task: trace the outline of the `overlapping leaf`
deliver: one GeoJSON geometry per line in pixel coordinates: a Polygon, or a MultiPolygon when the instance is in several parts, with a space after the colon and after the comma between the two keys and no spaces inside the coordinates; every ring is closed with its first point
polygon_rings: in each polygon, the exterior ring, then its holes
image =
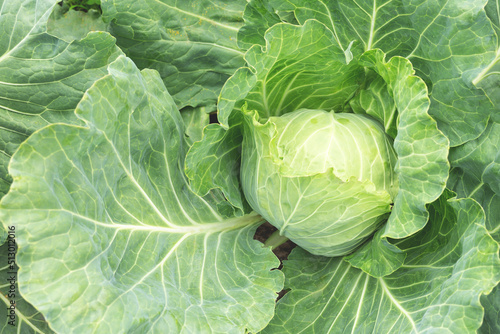
{"type": "Polygon", "coordinates": [[[244,64],[243,53],[237,45],[237,32],[243,24],[242,14],[247,2],[243,0],[190,0],[186,1],[170,0],[144,0],[140,1],[128,0],[122,1],[102,0],[103,18],[110,23],[110,31],[117,39],[117,44],[139,67],[156,69],[160,74],[167,88],[180,108],[187,106],[195,107],[202,106],[213,107],[222,86],[227,79],[238,68],[244,64]]]}
{"type": "MultiPolygon", "coordinates": [[[[500,124],[492,121],[491,121],[483,134],[478,138],[450,151],[450,161],[452,165],[448,186],[456,191],[459,197],[469,197],[473,198],[481,204],[486,215],[486,226],[488,230],[498,243],[500,240],[500,198],[499,179],[500,153],[499,149],[500,145],[500,124]]],[[[485,308],[485,318],[481,333],[494,333],[500,331],[500,322],[498,316],[500,310],[500,306],[498,302],[500,299],[500,287],[498,285],[491,295],[485,296],[481,299],[482,303],[485,308]]]]}
{"type": "Polygon", "coordinates": [[[391,57],[396,55],[406,57],[411,61],[418,74],[426,80],[431,92],[431,115],[436,118],[441,129],[450,139],[452,146],[457,146],[480,135],[485,128],[492,111],[492,105],[480,90],[474,89],[471,84],[472,78],[471,71],[475,72],[496,57],[492,41],[494,34],[483,10],[486,1],[470,1],[466,2],[459,0],[448,1],[442,0],[394,0],[376,1],[372,0],[350,1],[324,0],[270,0],[271,5],[280,10],[293,10],[299,22],[303,24],[306,20],[314,18],[324,23],[334,34],[342,49],[346,50],[352,41],[359,41],[352,47],[359,52],[380,48],[391,57]]]}
{"type": "Polygon", "coordinates": [[[497,0],[489,0],[485,8],[487,16],[496,34],[491,39],[490,44],[495,46],[495,56],[488,58],[489,62],[486,62],[480,67],[471,73],[472,83],[476,86],[484,90],[487,96],[491,99],[494,104],[493,120],[498,123],[500,123],[500,45],[499,41],[500,31],[500,2],[497,0]]]}
{"type": "Polygon", "coordinates": [[[115,45],[112,37],[106,33],[92,33],[82,40],[69,42],[46,33],[48,19],[56,2],[30,0],[20,1],[4,0],[0,17],[0,91],[0,196],[4,195],[8,189],[11,180],[7,172],[7,166],[11,156],[20,144],[34,131],[52,122],[77,122],[73,110],[88,87],[105,73],[105,67],[121,53],[115,45]]]}
{"type": "Polygon", "coordinates": [[[482,325],[478,332],[482,334],[494,334],[500,332],[500,285],[497,285],[489,295],[482,296],[481,303],[485,310],[485,314],[482,325]]]}
{"type": "Polygon", "coordinates": [[[156,71],[145,70],[141,73],[129,59],[120,57],[108,67],[109,74],[95,83],[87,92],[77,108],[77,115],[85,121],[86,126],[51,125],[36,133],[22,145],[13,158],[10,168],[14,182],[8,195],[2,200],[0,218],[7,225],[16,225],[19,248],[18,256],[20,292],[40,311],[55,330],[62,333],[123,332],[173,333],[183,331],[201,333],[243,333],[247,330],[257,332],[265,326],[273,314],[276,292],[282,287],[282,273],[271,270],[279,264],[271,252],[252,239],[260,217],[254,214],[236,218],[223,218],[217,212],[218,201],[214,196],[199,197],[190,190],[182,169],[186,148],[182,119],[156,71]]]}
{"type": "Polygon", "coordinates": [[[182,118],[185,125],[187,139],[191,146],[195,142],[201,140],[203,133],[203,129],[209,124],[210,120],[210,114],[213,110],[208,109],[204,107],[193,108],[185,107],[181,113],[182,118]]]}
{"type": "Polygon", "coordinates": [[[449,146],[447,138],[437,129],[436,122],[428,115],[429,101],[425,85],[419,77],[413,75],[413,71],[410,61],[400,57],[393,57],[389,62],[385,62],[383,53],[379,51],[373,51],[363,54],[362,64],[374,70],[384,79],[393,98],[398,111],[398,122],[397,135],[394,142],[394,147],[398,156],[398,165],[396,169],[399,180],[399,192],[396,198],[394,208],[383,235],[394,238],[402,238],[414,233],[424,226],[428,216],[424,205],[437,199],[444,189],[448,174],[449,165],[447,159],[449,146]]]}
{"type": "Polygon", "coordinates": [[[262,119],[272,116],[277,116],[303,108],[342,111],[345,103],[352,96],[363,80],[363,71],[353,62],[348,65],[345,53],[340,48],[332,33],[322,24],[314,20],[309,20],[302,27],[283,23],[275,25],[267,31],[265,36],[266,46],[255,45],[244,54],[248,67],[240,68],[226,83],[221,92],[218,105],[219,115],[219,120],[223,125],[228,126],[228,119],[234,108],[239,108],[245,103],[249,110],[257,110],[262,119]]]}
{"type": "Polygon", "coordinates": [[[500,153],[499,149],[500,145],[500,124],[491,121],[486,130],[481,137],[462,146],[451,150],[450,153],[450,161],[453,167],[450,173],[449,188],[456,190],[458,197],[469,197],[473,198],[481,204],[486,214],[486,227],[495,239],[500,242],[500,185],[499,181],[500,153]]]}
{"type": "Polygon", "coordinates": [[[481,294],[488,293],[500,279],[500,261],[498,257],[498,245],[487,232],[484,225],[484,214],[480,206],[472,199],[448,200],[448,193],[430,206],[431,216],[430,222],[423,230],[396,245],[407,252],[408,256],[404,266],[389,276],[376,279],[353,267],[339,258],[314,257],[302,250],[296,248],[284,265],[286,279],[285,288],[292,289],[278,303],[276,316],[263,333],[324,333],[341,331],[356,333],[425,333],[429,332],[450,333],[470,333],[476,331],[482,323],[483,310],[479,302],[481,294]]]}
{"type": "Polygon", "coordinates": [[[187,159],[187,168],[189,177],[195,184],[195,189],[200,189],[201,194],[212,188],[220,188],[236,207],[244,207],[245,201],[237,198],[242,196],[239,185],[239,164],[235,164],[235,159],[239,159],[241,142],[241,117],[232,112],[234,108],[239,109],[245,104],[249,110],[258,110],[260,117],[265,118],[272,115],[276,116],[302,108],[337,110],[341,110],[349,97],[354,93],[363,77],[361,69],[353,64],[347,67],[345,55],[339,48],[329,30],[317,21],[311,21],[302,26],[279,23],[267,31],[265,39],[268,46],[264,49],[259,45],[254,45],[245,55],[248,66],[239,69],[226,83],[221,93],[218,106],[219,111],[218,118],[222,126],[212,125],[206,129],[203,141],[195,144],[187,159]],[[196,175],[194,171],[206,170],[208,165],[210,169],[200,180],[200,174],[196,175]],[[199,152],[209,152],[209,154],[196,154],[199,152]],[[210,177],[216,175],[224,177],[210,177]]]}
{"type": "Polygon", "coordinates": [[[50,34],[69,42],[74,40],[83,38],[91,31],[107,31],[107,26],[102,19],[100,12],[96,10],[89,10],[88,12],[80,11],[70,10],[65,6],[55,6],[53,13],[51,15],[47,24],[47,32],[50,34]]]}
{"type": "Polygon", "coordinates": [[[270,5],[267,0],[250,0],[248,5],[246,7],[243,16],[245,23],[238,33],[238,43],[242,48],[247,49],[256,44],[265,45],[265,40],[264,36],[267,29],[276,24],[281,22],[280,18],[270,5]]]}
{"type": "MultiPolygon", "coordinates": [[[[500,16],[498,0],[489,0],[485,7],[486,14],[496,34],[491,39],[489,44],[495,46],[495,55],[481,66],[470,72],[470,76],[473,84],[482,89],[494,104],[494,111],[485,132],[479,138],[451,151],[450,158],[452,167],[449,186],[456,191],[459,197],[471,197],[475,199],[482,205],[486,215],[486,224],[489,231],[496,240],[500,242],[500,189],[498,188],[500,171],[500,157],[498,151],[500,143],[499,131],[500,113],[500,46],[498,38],[500,31],[500,16]]],[[[493,333],[500,332],[500,286],[497,286],[491,294],[484,297],[480,300],[485,308],[485,317],[480,333],[493,333]]]]}
{"type": "Polygon", "coordinates": [[[229,202],[235,209],[229,207],[223,208],[219,208],[219,211],[226,210],[235,210],[239,214],[251,211],[243,195],[239,180],[240,170],[242,133],[241,132],[241,115],[235,114],[231,116],[232,122],[228,131],[218,124],[211,124],[203,129],[203,140],[194,143],[187,155],[185,163],[186,167],[186,174],[190,179],[193,190],[200,195],[204,196],[212,189],[217,188],[221,189],[229,202]]]}
{"type": "Polygon", "coordinates": [[[49,327],[41,313],[23,299],[20,294],[16,279],[12,280],[12,276],[16,276],[18,268],[16,264],[9,261],[9,246],[13,247],[13,243],[10,244],[6,243],[0,247],[0,259],[2,266],[0,269],[0,295],[1,305],[3,310],[0,314],[0,334],[7,334],[15,333],[26,334],[50,334],[54,333],[49,327]],[[16,307],[10,308],[13,301],[16,307]],[[14,313],[12,317],[10,311],[12,309],[14,313]]]}

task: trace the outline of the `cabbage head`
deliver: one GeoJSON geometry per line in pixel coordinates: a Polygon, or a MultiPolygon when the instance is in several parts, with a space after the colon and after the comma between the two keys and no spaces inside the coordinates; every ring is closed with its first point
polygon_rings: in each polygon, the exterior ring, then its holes
{"type": "Polygon", "coordinates": [[[337,256],[348,254],[374,233],[387,218],[398,189],[398,183],[395,169],[397,158],[392,141],[378,122],[368,116],[348,113],[336,113],[319,110],[303,109],[276,117],[270,117],[263,125],[259,122],[257,114],[246,112],[241,176],[243,190],[251,207],[280,230],[280,234],[287,237],[303,248],[316,255],[337,256]]]}

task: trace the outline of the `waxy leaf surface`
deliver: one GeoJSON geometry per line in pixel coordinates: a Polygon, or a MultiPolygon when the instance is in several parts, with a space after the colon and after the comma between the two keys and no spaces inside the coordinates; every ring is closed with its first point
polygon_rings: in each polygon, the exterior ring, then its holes
{"type": "MultiPolygon", "coordinates": [[[[11,178],[8,174],[7,167],[12,155],[20,144],[33,132],[48,124],[56,122],[73,123],[78,122],[73,111],[87,88],[96,80],[105,74],[107,65],[121,53],[115,45],[115,39],[105,32],[92,32],[82,40],[67,41],[70,34],[63,39],[47,33],[47,22],[57,1],[32,0],[18,1],[6,0],[1,3],[0,20],[0,90],[0,197],[6,193],[11,182],[11,178]]],[[[58,28],[58,22],[52,22],[54,30],[58,28]]]]}
{"type": "Polygon", "coordinates": [[[237,46],[237,34],[243,23],[242,15],[247,2],[243,0],[189,0],[185,1],[173,0],[144,0],[140,1],[130,0],[102,0],[103,19],[110,24],[110,31],[117,39],[117,45],[141,68],[156,69],[160,74],[168,90],[180,109],[186,106],[196,107],[203,106],[214,107],[223,83],[244,63],[242,50],[237,46]]]}
{"type": "Polygon", "coordinates": [[[270,4],[277,10],[293,11],[301,24],[310,19],[316,19],[323,23],[332,31],[342,50],[346,51],[351,43],[354,54],[378,48],[384,51],[389,57],[402,56],[410,60],[417,72],[429,86],[431,102],[430,113],[438,122],[439,127],[449,138],[452,146],[457,146],[467,141],[478,137],[484,130],[493,110],[492,104],[482,91],[474,88],[471,83],[475,75],[495,58],[494,33],[483,9],[487,1],[437,0],[362,0],[358,1],[318,0],[270,0],[270,4]]]}
{"type": "Polygon", "coordinates": [[[316,257],[300,249],[295,249],[284,264],[284,270],[286,277],[285,288],[290,290],[278,303],[276,316],[263,333],[336,333],[340,327],[346,332],[357,333],[425,333],[434,332],[455,334],[475,332],[482,323],[483,313],[479,298],[483,294],[489,293],[500,279],[500,261],[498,255],[498,245],[487,232],[484,225],[484,214],[480,206],[472,199],[448,200],[450,194],[445,194],[430,206],[431,215],[429,223],[422,231],[396,244],[401,249],[407,253],[405,264],[392,274],[382,278],[375,278],[351,266],[340,258],[316,257]]]}
{"type": "Polygon", "coordinates": [[[192,192],[183,173],[183,160],[187,149],[182,118],[157,72],[149,70],[139,71],[129,59],[122,56],[108,67],[109,74],[96,82],[87,92],[76,110],[77,115],[85,122],[85,126],[51,125],[32,135],[14,155],[10,168],[14,181],[11,190],[1,203],[0,219],[7,225],[15,225],[17,230],[20,291],[45,317],[53,329],[62,333],[124,332],[173,333],[179,332],[212,333],[244,333],[246,329],[255,332],[262,329],[272,317],[276,295],[282,286],[282,273],[270,270],[280,264],[272,253],[252,238],[261,218],[254,214],[236,218],[225,218],[218,214],[217,206],[221,200],[213,193],[201,198],[192,192]]]}

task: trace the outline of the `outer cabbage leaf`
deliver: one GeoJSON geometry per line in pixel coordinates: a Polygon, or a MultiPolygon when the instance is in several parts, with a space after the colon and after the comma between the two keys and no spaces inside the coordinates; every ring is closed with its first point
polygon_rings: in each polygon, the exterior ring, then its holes
{"type": "Polygon", "coordinates": [[[238,31],[238,45],[243,49],[247,49],[256,44],[265,45],[265,41],[264,37],[266,30],[275,24],[282,22],[279,16],[269,4],[266,0],[250,0],[248,5],[247,5],[243,14],[243,18],[245,22],[244,26],[238,31]]]}
{"type": "Polygon", "coordinates": [[[203,140],[194,143],[187,155],[185,163],[186,167],[186,174],[190,180],[192,189],[198,194],[202,196],[206,195],[211,189],[218,188],[222,190],[229,203],[234,209],[227,207],[218,210],[236,210],[236,214],[249,213],[251,210],[243,195],[239,180],[241,155],[241,144],[243,137],[241,131],[241,115],[235,113],[231,117],[231,127],[227,130],[218,124],[211,124],[203,129],[203,140]]]}
{"type": "Polygon", "coordinates": [[[278,303],[276,316],[262,333],[328,333],[340,328],[345,332],[360,333],[470,333],[476,331],[482,323],[483,311],[478,298],[483,294],[488,293],[500,279],[500,261],[498,255],[498,245],[487,232],[484,225],[484,214],[480,206],[472,199],[448,200],[449,193],[430,205],[431,217],[429,224],[421,231],[396,245],[409,254],[404,266],[385,278],[373,278],[338,258],[315,257],[297,247],[284,264],[286,279],[285,288],[291,289],[278,303]]]}
{"type": "Polygon", "coordinates": [[[282,274],[278,271],[270,271],[280,263],[272,253],[252,238],[261,217],[253,214],[237,218],[223,218],[217,212],[218,201],[213,196],[199,197],[190,190],[182,168],[186,147],[182,118],[156,71],[145,70],[141,73],[129,59],[120,57],[108,67],[109,74],[99,80],[87,91],[75,112],[87,126],[65,125],[51,125],[35,133],[21,146],[12,159],[10,170],[14,180],[10,191],[1,202],[0,219],[7,225],[15,225],[17,231],[20,292],[45,316],[53,329],[62,333],[124,332],[173,333],[183,331],[201,333],[243,333],[247,330],[256,332],[262,329],[272,317],[276,294],[282,287],[282,274]]]}
{"type": "MultiPolygon", "coordinates": [[[[486,214],[486,227],[496,241],[500,243],[500,182],[499,184],[500,154],[499,150],[500,144],[500,124],[495,122],[490,121],[486,131],[477,139],[467,143],[450,151],[450,161],[452,165],[448,186],[456,191],[459,197],[469,197],[473,198],[481,204],[486,214]]],[[[500,331],[500,322],[498,316],[500,312],[500,288],[498,285],[490,295],[482,297],[481,301],[485,309],[485,318],[481,333],[495,333],[500,331]]]]}
{"type": "Polygon", "coordinates": [[[495,239],[500,243],[500,185],[499,181],[500,155],[500,123],[490,122],[486,130],[481,137],[462,146],[450,150],[450,160],[452,167],[448,184],[450,188],[457,192],[458,197],[469,197],[473,198],[481,204],[486,214],[486,227],[495,239]]]}
{"type": "Polygon", "coordinates": [[[2,268],[0,268],[0,297],[2,308],[0,315],[0,334],[9,334],[13,333],[28,334],[50,334],[54,333],[49,327],[41,313],[23,299],[20,295],[17,283],[14,284],[14,293],[11,290],[11,276],[15,275],[18,269],[17,265],[14,263],[9,264],[8,259],[8,249],[9,245],[6,243],[0,247],[0,260],[2,264],[2,268]],[[11,305],[11,301],[15,301],[15,317],[14,326],[8,323],[13,320],[8,317],[9,311],[8,309],[11,305]]]}
{"type": "Polygon", "coordinates": [[[385,229],[381,228],[374,234],[372,238],[362,245],[353,253],[344,257],[344,260],[350,263],[354,267],[361,269],[373,277],[379,278],[391,274],[403,265],[406,257],[406,253],[393,244],[383,235],[385,229]]]}
{"type": "Polygon", "coordinates": [[[497,285],[489,295],[483,296],[481,298],[481,303],[485,310],[485,314],[482,326],[477,333],[486,334],[494,334],[499,332],[500,328],[500,285],[497,285]]]}
{"type": "MultiPolygon", "coordinates": [[[[487,16],[496,34],[490,43],[495,46],[495,56],[482,66],[471,73],[472,83],[483,90],[492,101],[495,107],[489,126],[481,137],[465,146],[451,152],[453,169],[451,175],[450,183],[456,190],[461,197],[471,196],[480,202],[486,213],[486,218],[488,229],[495,239],[500,243],[500,191],[499,187],[500,161],[498,150],[500,143],[500,138],[498,134],[500,121],[500,46],[499,42],[500,30],[500,2],[496,0],[489,0],[485,8],[487,16]]],[[[481,333],[493,333],[500,332],[500,286],[497,286],[491,294],[481,299],[486,311],[481,333]]]]}
{"type": "Polygon", "coordinates": [[[363,80],[363,70],[353,62],[346,64],[346,56],[337,43],[332,33],[323,24],[311,19],[300,26],[282,23],[274,25],[265,34],[266,46],[255,45],[246,52],[245,57],[248,67],[240,68],[226,83],[221,92],[218,106],[220,123],[227,127],[229,117],[235,108],[239,109],[243,104],[247,104],[247,110],[257,110],[261,119],[265,119],[271,116],[277,116],[303,108],[341,111],[348,100],[355,92],[363,80]]]}
{"type": "Polygon", "coordinates": [[[373,50],[364,54],[361,60],[362,64],[376,71],[386,82],[398,111],[398,132],[394,142],[394,147],[398,157],[398,163],[396,169],[399,180],[399,192],[396,198],[393,211],[385,229],[384,235],[393,238],[402,238],[414,233],[422,228],[429,217],[424,205],[437,199],[445,188],[449,166],[447,158],[449,147],[449,143],[447,139],[437,128],[436,122],[428,115],[429,101],[425,84],[419,77],[415,76],[410,61],[400,57],[393,57],[386,63],[384,54],[379,50],[373,50]]]}
{"type": "Polygon", "coordinates": [[[121,53],[115,45],[114,39],[108,33],[91,33],[82,40],[68,42],[46,33],[48,20],[56,1],[41,1],[31,0],[19,1],[5,0],[2,4],[0,18],[0,90],[0,197],[6,193],[11,181],[7,171],[7,166],[11,156],[20,144],[34,131],[52,122],[63,122],[72,123],[77,121],[73,111],[86,89],[96,80],[105,74],[107,65],[121,53]]]}
{"type": "MultiPolygon", "coordinates": [[[[380,233],[376,234],[370,243],[348,258],[349,262],[376,277],[382,277],[392,272],[403,264],[405,254],[381,238],[404,238],[422,229],[427,222],[429,214],[425,206],[439,197],[445,187],[448,176],[449,164],[447,158],[449,146],[447,138],[438,129],[436,123],[428,114],[429,100],[424,82],[418,77],[414,76],[414,72],[410,62],[402,57],[393,57],[387,63],[384,59],[385,55],[379,50],[373,50],[365,53],[361,58],[360,63],[379,74],[387,86],[388,93],[392,98],[398,111],[397,122],[397,133],[394,143],[394,147],[398,157],[396,171],[399,181],[399,191],[394,202],[394,206],[388,221],[383,227],[380,233]]],[[[385,113],[370,113],[379,120],[383,124],[391,124],[386,121],[385,113]]]]}
{"type": "Polygon", "coordinates": [[[187,173],[199,193],[203,195],[208,189],[220,188],[232,204],[240,209],[247,205],[242,198],[239,179],[240,171],[235,159],[239,159],[241,140],[241,115],[233,111],[234,107],[240,108],[245,103],[249,110],[258,110],[262,118],[279,115],[301,108],[341,108],[356,90],[359,82],[363,77],[362,69],[354,65],[348,67],[345,63],[345,55],[338,47],[330,32],[321,24],[312,20],[301,27],[281,23],[274,26],[268,30],[265,36],[267,46],[264,50],[260,45],[255,45],[246,53],[245,58],[249,67],[240,68],[225,84],[220,95],[218,107],[219,111],[218,118],[222,126],[212,125],[205,130],[205,137],[200,143],[196,143],[187,158],[187,173]],[[210,169],[210,173],[205,174],[200,180],[201,174],[196,171],[210,169]]]}
{"type": "Polygon", "coordinates": [[[500,31],[500,2],[497,0],[489,0],[485,8],[487,16],[496,34],[490,43],[495,46],[495,56],[490,58],[490,61],[474,71],[470,74],[472,77],[472,82],[475,86],[484,90],[486,94],[493,102],[495,106],[495,111],[493,114],[493,120],[498,123],[500,123],[500,45],[499,41],[500,31]]]}
{"type": "Polygon", "coordinates": [[[398,114],[395,102],[385,80],[374,71],[368,71],[364,86],[356,96],[350,102],[350,106],[354,113],[367,114],[380,121],[380,123],[384,125],[385,132],[394,139],[397,134],[397,120],[398,114]]]}
{"type": "Polygon", "coordinates": [[[185,126],[185,131],[188,141],[191,145],[195,142],[201,140],[203,135],[203,130],[210,122],[210,114],[213,110],[208,109],[205,107],[192,108],[186,107],[181,111],[181,115],[185,126]]]}
{"type": "Polygon", "coordinates": [[[96,10],[90,10],[87,12],[82,11],[70,10],[64,6],[55,6],[54,10],[51,15],[47,24],[47,32],[64,40],[70,42],[74,40],[83,38],[91,31],[107,31],[107,26],[102,19],[101,13],[96,10]]]}
{"type": "Polygon", "coordinates": [[[388,56],[403,56],[411,61],[418,74],[424,78],[429,86],[431,101],[430,114],[436,119],[441,130],[449,137],[452,146],[457,146],[467,141],[478,137],[484,130],[492,111],[492,105],[480,90],[474,89],[471,84],[473,74],[480,70],[495,57],[495,50],[491,41],[495,36],[483,9],[487,0],[471,1],[449,0],[386,0],[382,1],[368,0],[353,1],[347,0],[268,0],[278,10],[293,10],[298,20],[302,25],[308,19],[317,19],[329,27],[343,50],[347,50],[352,41],[359,41],[353,47],[357,53],[380,47],[388,56]]]}
{"type": "Polygon", "coordinates": [[[110,24],[110,31],[117,39],[117,44],[139,67],[156,69],[160,74],[167,88],[180,108],[187,106],[195,107],[204,106],[212,108],[215,104],[222,85],[234,71],[244,64],[243,53],[237,45],[237,34],[243,23],[243,12],[247,2],[243,0],[187,0],[183,1],[171,0],[144,0],[140,1],[130,0],[115,1],[111,0],[102,0],[103,19],[110,24]]]}

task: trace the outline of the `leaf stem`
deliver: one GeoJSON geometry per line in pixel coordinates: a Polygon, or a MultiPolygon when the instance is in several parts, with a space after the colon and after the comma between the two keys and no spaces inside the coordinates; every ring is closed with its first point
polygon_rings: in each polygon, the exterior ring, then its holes
{"type": "Polygon", "coordinates": [[[265,247],[271,247],[272,251],[273,250],[278,247],[284,243],[289,240],[287,237],[280,235],[280,231],[278,230],[277,230],[265,241],[264,246],[265,247]]]}

